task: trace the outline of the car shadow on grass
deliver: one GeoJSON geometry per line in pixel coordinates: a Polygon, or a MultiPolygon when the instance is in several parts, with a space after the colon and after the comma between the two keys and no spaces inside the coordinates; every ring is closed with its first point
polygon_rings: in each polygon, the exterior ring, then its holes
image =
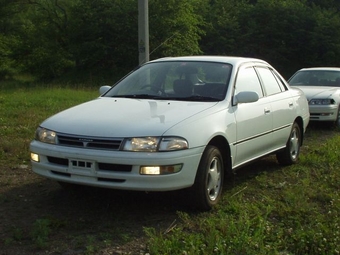
{"type": "Polygon", "coordinates": [[[58,247],[62,250],[73,250],[79,246],[85,247],[90,237],[96,242],[105,240],[103,236],[108,236],[113,245],[119,247],[131,240],[145,236],[144,228],[153,228],[159,231],[164,231],[178,219],[177,211],[182,209],[177,200],[182,198],[174,192],[148,193],[84,187],[80,187],[71,190],[62,188],[54,181],[41,178],[37,181],[10,188],[0,196],[0,246],[5,248],[0,253],[1,254],[37,254],[37,246],[32,235],[37,223],[47,222],[49,247],[58,247]],[[60,247],[64,245],[70,247],[60,247]]]}

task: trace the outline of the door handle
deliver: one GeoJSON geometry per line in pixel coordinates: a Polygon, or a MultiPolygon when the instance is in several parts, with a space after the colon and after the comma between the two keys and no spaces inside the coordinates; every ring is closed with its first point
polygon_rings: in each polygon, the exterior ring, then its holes
{"type": "Polygon", "coordinates": [[[266,107],[265,109],[264,107],[264,112],[265,114],[269,114],[270,113],[270,109],[266,107]]]}

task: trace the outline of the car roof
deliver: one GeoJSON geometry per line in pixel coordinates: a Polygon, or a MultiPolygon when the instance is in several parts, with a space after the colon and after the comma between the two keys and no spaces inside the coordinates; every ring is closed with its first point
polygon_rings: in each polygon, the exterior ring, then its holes
{"type": "Polygon", "coordinates": [[[200,61],[213,62],[228,63],[234,65],[239,65],[243,63],[250,62],[256,62],[265,64],[270,65],[265,61],[260,59],[254,58],[243,57],[231,56],[182,56],[178,57],[167,57],[154,60],[150,61],[149,63],[153,62],[174,61],[200,61]]]}
{"type": "Polygon", "coordinates": [[[340,67],[312,67],[308,68],[303,68],[298,71],[340,71],[340,67]]]}

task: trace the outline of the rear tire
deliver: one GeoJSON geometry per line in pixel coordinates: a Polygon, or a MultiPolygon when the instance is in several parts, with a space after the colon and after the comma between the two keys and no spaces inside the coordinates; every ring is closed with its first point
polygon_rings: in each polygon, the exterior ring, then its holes
{"type": "Polygon", "coordinates": [[[206,211],[210,209],[217,204],[221,197],[223,185],[224,177],[224,168],[222,155],[217,147],[208,145],[205,150],[202,156],[197,172],[194,185],[191,188],[192,201],[197,209],[206,211]]]}
{"type": "Polygon", "coordinates": [[[285,149],[276,153],[276,155],[278,162],[282,165],[291,165],[297,162],[299,156],[301,144],[301,130],[298,124],[294,123],[287,142],[285,149]]]}

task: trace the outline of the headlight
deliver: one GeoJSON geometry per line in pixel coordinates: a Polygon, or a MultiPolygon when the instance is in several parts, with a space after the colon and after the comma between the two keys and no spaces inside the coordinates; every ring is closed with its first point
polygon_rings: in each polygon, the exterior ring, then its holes
{"type": "Polygon", "coordinates": [[[41,142],[53,144],[57,143],[56,142],[56,133],[53,131],[43,128],[40,127],[36,130],[35,139],[41,142]]]}
{"type": "Polygon", "coordinates": [[[309,104],[312,105],[328,105],[333,104],[336,102],[332,99],[314,99],[310,100],[309,104]]]}
{"type": "Polygon", "coordinates": [[[140,137],[136,138],[132,138],[126,139],[123,150],[134,151],[138,151],[153,152],[157,150],[159,139],[158,137],[140,137]]]}
{"type": "Polygon", "coordinates": [[[164,137],[166,138],[162,138],[161,143],[160,141],[159,151],[170,151],[187,149],[188,147],[188,143],[185,139],[178,137],[164,137]]]}
{"type": "Polygon", "coordinates": [[[152,152],[161,151],[170,151],[186,149],[188,148],[188,143],[185,139],[178,137],[162,137],[164,138],[158,137],[137,137],[135,138],[130,138],[126,139],[124,145],[123,150],[128,151],[152,152]]]}

